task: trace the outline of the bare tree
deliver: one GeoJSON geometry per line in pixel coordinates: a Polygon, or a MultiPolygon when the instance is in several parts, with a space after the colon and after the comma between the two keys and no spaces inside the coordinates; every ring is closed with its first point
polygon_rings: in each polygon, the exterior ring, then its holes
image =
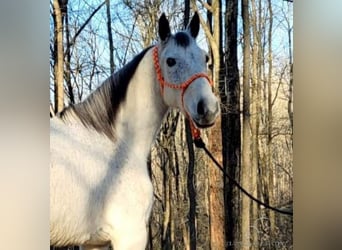
{"type": "Polygon", "coordinates": [[[69,23],[68,4],[68,0],[64,0],[62,10],[63,8],[62,16],[63,16],[65,31],[66,48],[65,59],[65,81],[67,88],[67,93],[71,104],[75,104],[75,100],[71,79],[71,53],[70,46],[71,48],[70,39],[70,30],[69,23]]]}
{"type": "MultiPolygon", "coordinates": [[[[225,27],[225,48],[225,89],[221,93],[221,107],[225,107],[221,110],[222,128],[222,143],[223,165],[227,173],[236,179],[239,179],[241,147],[241,141],[240,102],[240,90],[238,64],[238,46],[237,41],[238,21],[238,0],[226,0],[225,27]]],[[[235,242],[239,215],[238,206],[239,208],[239,198],[235,185],[225,178],[224,183],[225,215],[225,225],[226,239],[227,243],[226,246],[229,250],[234,248],[232,243],[235,242]]]]}
{"type": "MultiPolygon", "coordinates": [[[[222,73],[221,65],[223,65],[222,38],[221,1],[212,1],[210,0],[205,3],[201,0],[201,5],[207,10],[208,22],[207,24],[204,19],[200,14],[200,21],[210,46],[210,50],[213,63],[212,75],[213,77],[215,89],[219,89],[219,93],[224,88],[224,80],[220,81],[222,77],[221,71],[222,73]]],[[[210,224],[210,245],[212,249],[225,249],[225,228],[224,221],[225,215],[223,189],[223,177],[221,172],[215,166],[212,162],[209,162],[209,202],[210,224]]],[[[222,148],[219,142],[221,138],[221,119],[219,118],[211,129],[210,134],[209,148],[217,160],[218,158],[221,163],[222,161],[222,148]]],[[[192,5],[195,11],[199,12],[196,1],[192,1],[192,5]]]]}
{"type": "MultiPolygon", "coordinates": [[[[273,64],[272,44],[273,36],[272,38],[273,22],[273,16],[272,1],[268,0],[269,21],[268,36],[268,68],[267,91],[268,94],[267,99],[267,139],[266,143],[267,147],[266,159],[265,171],[267,187],[268,203],[275,204],[274,193],[274,180],[273,182],[274,177],[272,160],[273,150],[272,140],[273,122],[273,117],[272,106],[273,108],[272,99],[273,101],[272,92],[272,86],[273,64]]],[[[270,235],[272,239],[274,237],[275,227],[275,215],[273,211],[270,211],[269,213],[270,231],[270,235]]]]}
{"type": "MultiPolygon", "coordinates": [[[[261,94],[261,56],[261,29],[259,24],[260,22],[260,10],[257,5],[256,0],[250,0],[251,5],[250,22],[252,33],[252,68],[251,81],[252,85],[251,98],[251,118],[250,116],[252,136],[251,138],[252,148],[251,147],[252,161],[250,167],[251,176],[250,181],[250,191],[254,197],[258,197],[257,182],[257,174],[259,166],[259,131],[261,103],[260,104],[261,94]]],[[[250,216],[250,224],[253,225],[258,219],[258,209],[257,204],[253,202],[250,216]]],[[[251,233],[251,241],[253,246],[258,246],[259,241],[258,236],[258,232],[254,227],[251,233]]]]}
{"type": "Polygon", "coordinates": [[[53,9],[54,31],[54,72],[55,80],[54,78],[55,94],[55,113],[60,112],[64,107],[64,87],[63,89],[64,83],[64,57],[63,34],[63,28],[62,11],[59,0],[53,0],[53,9]]]}
{"type": "MultiPolygon", "coordinates": [[[[242,4],[241,9],[242,9],[243,27],[243,129],[242,131],[243,135],[242,154],[241,177],[241,183],[245,189],[250,190],[250,183],[251,173],[250,169],[251,165],[251,138],[250,115],[250,32],[249,9],[249,0],[242,0],[242,4]]],[[[241,201],[241,226],[240,230],[241,244],[243,249],[249,248],[250,244],[250,204],[251,202],[249,198],[243,195],[241,201]]]]}

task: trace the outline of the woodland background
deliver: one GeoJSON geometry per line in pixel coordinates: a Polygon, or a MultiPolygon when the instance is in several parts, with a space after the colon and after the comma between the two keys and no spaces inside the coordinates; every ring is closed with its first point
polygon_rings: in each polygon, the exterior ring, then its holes
{"type": "MultiPolygon", "coordinates": [[[[208,66],[215,83],[215,90],[221,101],[221,116],[214,127],[202,133],[205,141],[211,151],[222,164],[227,172],[255,197],[278,208],[292,211],[293,191],[293,49],[292,1],[276,0],[229,0],[223,1],[207,0],[175,1],[147,0],[141,1],[125,0],[121,1],[107,0],[103,1],[91,0],[50,0],[50,112],[60,112],[64,106],[82,101],[93,90],[112,73],[121,67],[146,46],[157,43],[157,22],[162,11],[167,14],[174,31],[184,28],[193,12],[197,11],[201,18],[201,33],[197,40],[201,47],[210,53],[211,59],[208,66]]],[[[188,127],[178,110],[171,110],[166,116],[148,162],[155,193],[155,200],[149,226],[149,240],[147,249],[292,249],[292,217],[273,212],[258,205],[243,194],[224,176],[201,150],[193,147],[188,127]]]]}

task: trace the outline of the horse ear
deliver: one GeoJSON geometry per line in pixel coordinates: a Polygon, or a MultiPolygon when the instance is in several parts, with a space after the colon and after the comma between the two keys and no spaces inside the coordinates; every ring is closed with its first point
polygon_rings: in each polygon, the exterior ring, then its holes
{"type": "Polygon", "coordinates": [[[170,33],[170,28],[169,23],[165,15],[165,13],[162,13],[161,17],[159,19],[158,28],[159,36],[162,41],[164,41],[169,37],[171,32],[170,33]]]}
{"type": "Polygon", "coordinates": [[[196,38],[199,32],[200,25],[199,24],[199,17],[197,12],[195,12],[194,15],[191,20],[189,26],[188,24],[187,28],[190,32],[191,36],[194,38],[196,38]]]}

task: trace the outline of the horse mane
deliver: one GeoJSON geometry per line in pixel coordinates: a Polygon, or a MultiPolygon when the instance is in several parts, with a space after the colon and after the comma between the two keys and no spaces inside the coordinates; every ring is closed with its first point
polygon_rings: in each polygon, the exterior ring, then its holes
{"type": "Polygon", "coordinates": [[[76,116],[86,128],[92,128],[101,133],[105,134],[109,139],[113,140],[115,139],[113,127],[116,115],[121,103],[125,101],[127,91],[129,83],[135,72],[140,62],[146,53],[152,46],[146,48],[132,59],[132,60],[119,70],[108,78],[93,92],[83,101],[77,104],[71,105],[63,110],[58,116],[64,121],[66,121],[69,115],[76,116]]]}

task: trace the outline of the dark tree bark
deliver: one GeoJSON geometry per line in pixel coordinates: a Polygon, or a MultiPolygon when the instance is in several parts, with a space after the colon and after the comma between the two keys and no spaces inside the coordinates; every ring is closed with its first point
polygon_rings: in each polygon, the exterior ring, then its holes
{"type": "Polygon", "coordinates": [[[70,46],[71,48],[70,39],[69,19],[68,13],[68,9],[67,5],[68,1],[65,1],[65,5],[63,9],[65,10],[63,17],[65,26],[66,38],[66,49],[65,68],[65,81],[67,86],[68,92],[69,100],[71,104],[75,104],[75,99],[71,82],[71,69],[70,65],[71,59],[71,51],[70,46]]]}
{"type": "MultiPolygon", "coordinates": [[[[185,122],[186,124],[186,139],[189,157],[189,160],[187,176],[187,187],[189,198],[189,210],[188,215],[189,233],[190,235],[189,240],[190,246],[190,250],[196,250],[196,221],[196,190],[194,184],[194,179],[195,157],[193,143],[190,126],[189,120],[187,118],[185,122]]],[[[184,19],[184,28],[188,25],[190,17],[190,0],[185,0],[184,19]]]]}
{"type": "Polygon", "coordinates": [[[188,213],[190,241],[190,250],[196,250],[196,226],[195,222],[196,214],[196,190],[194,184],[194,179],[195,157],[194,153],[193,142],[191,132],[190,125],[188,120],[186,120],[186,139],[188,147],[189,160],[187,176],[187,186],[189,198],[189,213],[188,213]]]}
{"type": "MultiPolygon", "coordinates": [[[[237,50],[237,26],[238,0],[226,0],[225,27],[226,46],[225,57],[225,85],[226,91],[221,94],[221,98],[222,106],[226,108],[222,113],[222,146],[224,167],[227,173],[236,179],[239,179],[240,160],[241,150],[241,144],[240,99],[240,91],[238,65],[237,50]]],[[[238,194],[233,183],[229,182],[228,178],[224,180],[225,217],[226,239],[227,243],[226,248],[231,249],[235,248],[230,243],[236,242],[234,232],[236,232],[236,226],[238,223],[238,207],[239,201],[238,194]]]]}

